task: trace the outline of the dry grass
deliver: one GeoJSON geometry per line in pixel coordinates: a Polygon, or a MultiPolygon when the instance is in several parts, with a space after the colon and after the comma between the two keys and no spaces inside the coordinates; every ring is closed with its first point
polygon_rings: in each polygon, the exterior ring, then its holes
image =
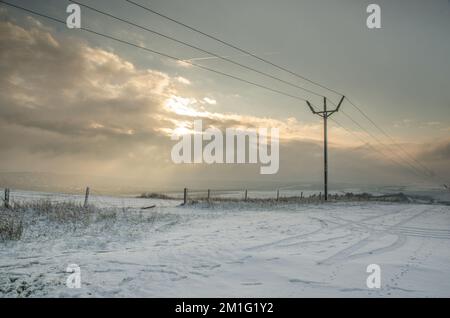
{"type": "Polygon", "coordinates": [[[19,240],[25,237],[37,237],[43,234],[42,230],[49,229],[52,233],[43,233],[46,237],[54,235],[58,236],[61,232],[88,231],[108,231],[135,232],[139,229],[147,230],[149,225],[153,226],[155,222],[159,221],[163,222],[167,219],[173,219],[173,215],[164,214],[156,212],[144,212],[140,210],[125,208],[99,208],[92,205],[85,207],[79,203],[69,202],[53,202],[46,200],[15,204],[9,208],[0,207],[0,241],[8,241],[19,240]],[[27,235],[23,235],[26,230],[27,235]]]}
{"type": "Polygon", "coordinates": [[[157,199],[172,200],[177,199],[177,198],[167,195],[164,194],[151,192],[152,193],[145,192],[147,193],[143,193],[137,198],[150,198],[157,199]]]}
{"type": "Polygon", "coordinates": [[[13,212],[7,209],[3,208],[0,211],[0,241],[8,241],[19,240],[22,235],[24,227],[22,218],[13,212]]]}
{"type": "Polygon", "coordinates": [[[18,211],[23,213],[27,211],[33,211],[39,216],[46,217],[51,221],[63,223],[70,222],[75,222],[88,223],[90,217],[94,211],[92,206],[84,207],[80,204],[75,203],[71,202],[63,202],[57,203],[46,200],[37,201],[23,204],[19,205],[16,205],[14,209],[18,211]]]}
{"type": "Polygon", "coordinates": [[[56,223],[69,226],[73,229],[80,227],[85,227],[94,222],[100,221],[115,220],[117,212],[111,209],[98,209],[93,206],[84,207],[80,204],[69,202],[53,202],[46,200],[42,200],[27,203],[15,204],[9,208],[0,208],[0,240],[4,241],[19,240],[28,224],[41,220],[52,223],[56,223]]]}
{"type": "MultiPolygon", "coordinates": [[[[271,205],[275,205],[279,203],[303,203],[307,204],[316,203],[325,203],[323,195],[314,194],[309,196],[280,196],[278,200],[275,198],[253,198],[249,196],[246,201],[243,197],[211,196],[209,200],[206,196],[188,197],[188,204],[195,204],[201,202],[237,202],[260,203],[271,205]]],[[[344,194],[333,194],[328,196],[328,202],[356,202],[360,201],[393,202],[407,203],[411,202],[411,198],[407,197],[405,194],[401,193],[377,196],[367,193],[346,193],[344,194]]]]}

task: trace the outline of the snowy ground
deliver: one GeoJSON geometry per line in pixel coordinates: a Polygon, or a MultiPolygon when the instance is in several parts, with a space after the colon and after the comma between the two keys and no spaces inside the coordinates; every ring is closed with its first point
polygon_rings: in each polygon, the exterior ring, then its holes
{"type": "MultiPolygon", "coordinates": [[[[294,297],[450,297],[450,207],[441,205],[370,203],[340,203],[313,205],[297,205],[293,204],[268,206],[247,203],[226,203],[210,206],[204,204],[182,207],[178,206],[179,202],[149,199],[115,198],[102,197],[92,199],[105,208],[121,208],[119,217],[111,223],[99,222],[80,229],[41,221],[32,221],[26,229],[23,238],[17,242],[0,243],[0,297],[92,297],[294,297]],[[366,267],[373,263],[381,265],[382,289],[375,290],[366,288],[366,267]],[[81,267],[82,289],[66,288],[66,266],[74,263],[81,267]],[[157,204],[155,209],[141,211],[139,207],[157,204]]],[[[30,193],[23,192],[22,199],[30,198],[30,193]]],[[[39,198],[43,194],[35,194],[32,199],[39,198]]]]}

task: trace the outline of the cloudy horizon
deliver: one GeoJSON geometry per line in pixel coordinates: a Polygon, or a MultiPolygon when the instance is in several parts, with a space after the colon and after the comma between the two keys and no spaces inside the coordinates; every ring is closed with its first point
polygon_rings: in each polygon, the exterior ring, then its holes
{"type": "MultiPolygon", "coordinates": [[[[23,172],[95,176],[130,180],[141,187],[161,187],[165,185],[208,182],[213,187],[221,187],[225,181],[236,186],[263,183],[318,182],[322,181],[322,123],[303,103],[181,63],[61,25],[1,4],[0,9],[0,148],[0,173],[23,172]],[[171,162],[172,132],[192,129],[194,119],[202,119],[205,126],[223,129],[234,127],[275,127],[280,129],[280,169],[276,175],[259,175],[259,165],[176,165],[171,162]]],[[[196,0],[197,5],[191,7],[182,1],[145,1],[140,2],[230,41],[346,94],[353,100],[395,139],[395,143],[378,132],[348,103],[344,102],[342,109],[360,122],[382,141],[381,145],[370,139],[362,129],[340,113],[333,116],[344,128],[329,121],[329,147],[330,181],[334,183],[379,184],[438,183],[450,179],[450,92],[446,86],[450,81],[449,5],[447,1],[433,1],[427,4],[416,1],[380,2],[383,9],[383,29],[368,31],[364,26],[366,4],[343,1],[341,6],[329,1],[284,1],[280,3],[248,1],[241,3],[196,0]],[[435,172],[436,179],[425,178],[422,164],[435,172]],[[294,11],[300,16],[298,22],[287,19],[294,11]],[[249,11],[255,13],[251,23],[245,18],[249,11]],[[226,20],[220,16],[223,10],[229,13],[226,20]],[[414,25],[402,13],[405,8],[414,25]],[[414,158],[406,160],[403,149],[414,158]],[[349,53],[349,43],[355,43],[349,53]],[[325,15],[324,9],[334,12],[325,15]]],[[[277,89],[303,96],[318,105],[319,101],[299,90],[229,65],[222,61],[160,39],[82,8],[82,21],[87,27],[209,67],[222,70],[277,89]]],[[[286,75],[255,63],[247,56],[231,51],[165,21],[138,10],[123,1],[84,1],[90,5],[203,47],[291,81],[286,75]]],[[[68,1],[10,1],[16,4],[63,19],[68,1]]],[[[297,81],[298,85],[329,94],[310,84],[297,81]]],[[[339,97],[330,93],[329,98],[336,101],[339,97]]]]}

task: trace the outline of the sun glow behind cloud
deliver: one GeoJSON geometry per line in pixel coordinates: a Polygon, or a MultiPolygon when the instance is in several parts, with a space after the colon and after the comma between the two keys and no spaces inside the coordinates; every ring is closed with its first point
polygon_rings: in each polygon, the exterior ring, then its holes
{"type": "MultiPolygon", "coordinates": [[[[193,119],[203,119],[207,125],[202,128],[216,128],[224,130],[228,128],[240,129],[241,130],[263,128],[280,128],[280,139],[287,141],[299,140],[322,141],[323,127],[321,122],[309,123],[303,123],[292,117],[283,120],[270,118],[230,113],[209,112],[204,109],[203,105],[206,98],[199,100],[195,98],[172,95],[165,101],[164,106],[170,117],[170,113],[181,116],[183,119],[171,118],[166,118],[174,127],[162,127],[158,130],[168,135],[177,134],[175,135],[189,134],[193,133],[192,126],[193,119]]],[[[344,130],[338,127],[330,127],[330,130],[333,135],[332,145],[348,147],[354,146],[361,143],[348,138],[348,133],[344,130]]]]}
{"type": "MultiPolygon", "coordinates": [[[[321,154],[323,127],[321,121],[305,122],[293,117],[264,117],[250,111],[259,105],[244,104],[238,110],[230,112],[229,102],[223,92],[206,87],[199,81],[190,81],[189,70],[181,67],[174,74],[133,64],[127,57],[100,47],[94,47],[82,40],[76,41],[54,33],[51,29],[34,23],[30,26],[20,26],[11,22],[0,22],[0,40],[4,58],[0,59],[3,75],[0,79],[1,88],[0,126],[2,151],[0,161],[5,169],[21,171],[31,166],[34,170],[71,171],[120,176],[142,176],[151,174],[154,179],[161,176],[161,180],[170,179],[170,173],[173,169],[170,160],[171,134],[183,135],[193,133],[193,122],[197,119],[203,120],[203,129],[216,128],[224,132],[226,128],[242,129],[280,128],[280,145],[286,149],[286,158],[291,158],[297,167],[299,159],[312,157],[313,164],[321,154]]],[[[344,130],[330,123],[330,148],[347,154],[347,150],[358,149],[359,155],[370,155],[367,147],[344,130]]],[[[430,155],[441,159],[440,149],[430,149],[430,155]]],[[[230,97],[241,91],[236,89],[230,97]]]]}

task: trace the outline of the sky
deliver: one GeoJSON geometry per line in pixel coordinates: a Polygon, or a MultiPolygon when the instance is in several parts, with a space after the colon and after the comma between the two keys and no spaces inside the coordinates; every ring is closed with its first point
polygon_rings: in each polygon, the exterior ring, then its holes
{"type": "MultiPolygon", "coordinates": [[[[279,185],[295,182],[320,182],[322,178],[322,121],[313,115],[303,101],[285,96],[120,43],[0,4],[0,172],[51,173],[116,178],[122,184],[139,185],[143,188],[156,188],[168,185],[200,187],[279,185]],[[259,175],[259,165],[203,164],[173,164],[170,155],[172,146],[171,133],[191,129],[194,119],[202,119],[207,127],[223,129],[235,127],[276,127],[280,129],[280,169],[276,175],[259,175]]],[[[162,1],[134,0],[143,5],[233,44],[294,72],[346,95],[392,138],[388,138],[374,127],[360,112],[345,100],[341,110],[332,117],[344,127],[329,121],[329,159],[331,183],[372,184],[443,183],[450,178],[450,3],[446,0],[421,1],[401,0],[390,1],[260,0],[168,0],[162,1]],[[368,29],[366,8],[372,2],[381,6],[381,29],[368,29]],[[427,177],[423,170],[425,166],[436,174],[434,178],[427,177]],[[375,138],[368,136],[361,127],[369,131],[375,138]]],[[[112,36],[309,100],[316,106],[321,105],[322,98],[270,78],[81,7],[81,27],[112,36]]],[[[93,1],[80,2],[269,74],[327,97],[336,103],[341,96],[282,71],[122,0],[93,1]]],[[[63,20],[67,19],[66,7],[71,2],[57,0],[27,1],[9,0],[14,4],[63,20]]]]}

